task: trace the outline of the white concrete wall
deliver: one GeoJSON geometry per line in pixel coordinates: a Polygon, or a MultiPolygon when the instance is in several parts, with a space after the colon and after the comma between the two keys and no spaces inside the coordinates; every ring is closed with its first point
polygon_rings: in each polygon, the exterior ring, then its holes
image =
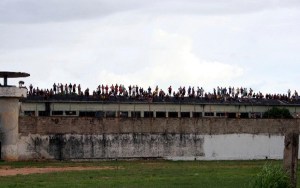
{"type": "Polygon", "coordinates": [[[267,159],[283,159],[284,136],[278,135],[263,135],[241,134],[215,135],[174,134],[133,134],[116,134],[94,135],[84,135],[70,134],[62,135],[61,139],[59,142],[56,135],[45,135],[43,136],[37,135],[20,136],[18,146],[19,160],[46,159],[58,159],[58,155],[63,156],[63,159],[83,159],[116,158],[147,157],[160,157],[173,160],[244,160],[267,159]],[[58,143],[63,143],[60,147],[58,143]]]}
{"type": "Polygon", "coordinates": [[[179,160],[194,160],[195,158],[198,160],[243,160],[266,159],[283,159],[284,141],[284,136],[276,135],[263,135],[241,134],[230,134],[228,135],[203,135],[204,140],[204,144],[203,144],[205,156],[197,157],[175,157],[171,156],[167,157],[168,159],[179,160]]]}

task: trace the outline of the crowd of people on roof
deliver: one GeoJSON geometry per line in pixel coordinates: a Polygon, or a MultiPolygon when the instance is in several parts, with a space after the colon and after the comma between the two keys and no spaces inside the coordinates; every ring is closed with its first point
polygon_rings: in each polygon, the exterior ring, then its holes
{"type": "Polygon", "coordinates": [[[157,86],[153,89],[149,87],[145,89],[136,85],[130,85],[127,87],[121,84],[119,85],[117,84],[109,86],[110,85],[100,85],[94,90],[90,93],[89,87],[83,90],[80,84],[71,84],[54,83],[52,88],[48,89],[41,89],[30,84],[28,92],[28,96],[42,96],[46,98],[50,98],[57,95],[70,96],[68,95],[91,97],[97,98],[105,100],[106,99],[122,97],[139,100],[157,98],[162,99],[173,98],[177,99],[192,98],[199,98],[209,100],[224,100],[247,99],[251,98],[260,99],[271,99],[287,101],[298,100],[299,98],[298,93],[296,90],[292,93],[290,89],[288,90],[286,94],[272,94],[268,93],[264,95],[260,92],[254,92],[252,88],[236,87],[219,87],[213,88],[213,92],[206,92],[203,88],[198,86],[197,88],[189,86],[188,88],[182,87],[180,86],[177,90],[173,90],[172,86],[168,87],[166,92],[157,86]]]}

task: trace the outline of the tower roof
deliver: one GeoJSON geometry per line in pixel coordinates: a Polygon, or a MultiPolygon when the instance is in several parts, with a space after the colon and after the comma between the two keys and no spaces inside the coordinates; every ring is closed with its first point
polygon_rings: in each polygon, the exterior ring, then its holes
{"type": "Polygon", "coordinates": [[[4,71],[0,71],[0,78],[6,78],[4,77],[9,78],[15,78],[22,77],[26,77],[30,76],[30,74],[22,72],[12,72],[4,71]]]}

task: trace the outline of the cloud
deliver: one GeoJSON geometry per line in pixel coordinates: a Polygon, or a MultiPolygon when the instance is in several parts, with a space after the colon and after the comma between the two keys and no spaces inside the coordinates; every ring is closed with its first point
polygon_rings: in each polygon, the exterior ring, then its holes
{"type": "Polygon", "coordinates": [[[215,87],[217,84],[232,83],[234,78],[235,79],[239,77],[243,74],[243,68],[230,65],[220,62],[211,62],[202,59],[193,53],[193,45],[191,39],[185,36],[169,33],[162,30],[154,32],[151,39],[152,43],[149,44],[147,54],[144,54],[144,58],[148,59],[148,64],[144,63],[132,70],[130,69],[126,69],[126,65],[116,64],[114,65],[123,67],[125,71],[122,73],[114,73],[113,71],[103,70],[98,73],[98,80],[101,80],[105,83],[121,83],[126,85],[135,84],[145,87],[151,86],[152,87],[158,85],[165,90],[170,84],[174,87],[185,86],[189,85],[196,86],[206,86],[215,87]]]}
{"type": "MultiPolygon", "coordinates": [[[[92,90],[99,84],[136,84],[145,87],[158,85],[165,90],[170,84],[175,88],[183,85],[202,86],[209,91],[218,86],[236,86],[251,87],[256,90],[276,89],[285,92],[288,88],[297,89],[298,72],[300,56],[297,52],[299,48],[299,11],[295,8],[286,8],[292,5],[292,1],[286,1],[285,8],[277,8],[280,3],[273,1],[267,7],[267,1],[250,1],[257,6],[249,6],[249,10],[238,3],[232,7],[244,12],[237,16],[226,7],[237,1],[228,1],[229,5],[224,5],[224,11],[205,13],[204,9],[223,7],[224,1],[189,1],[185,5],[179,1],[172,1],[169,6],[167,1],[153,1],[136,5],[136,1],[130,1],[126,6],[115,0],[114,4],[104,1],[96,1],[109,5],[105,13],[94,11],[89,12],[87,17],[70,11],[59,13],[63,7],[58,8],[58,13],[54,15],[43,12],[36,14],[29,19],[25,16],[23,22],[21,16],[29,7],[20,5],[20,13],[11,18],[0,18],[7,23],[0,23],[0,65],[2,70],[23,71],[31,73],[31,77],[25,79],[26,84],[32,83],[42,88],[49,87],[55,82],[67,83],[72,82],[81,83],[83,87],[88,87],[92,90]],[[277,88],[279,81],[282,88],[277,88]]],[[[74,5],[70,5],[74,11],[81,10],[80,1],[75,0],[74,5]]],[[[48,7],[50,12],[55,10],[53,5],[49,6],[45,2],[41,6],[48,7]]],[[[28,0],[29,3],[40,4],[40,1],[28,0]]],[[[17,4],[23,1],[1,1],[0,3],[6,2],[13,2],[17,4]]],[[[61,5],[56,1],[51,1],[55,6],[61,5]]],[[[66,6],[68,1],[64,1],[62,6],[66,6]]]]}
{"type": "Polygon", "coordinates": [[[240,14],[250,13],[269,9],[284,8],[282,7],[292,8],[300,5],[299,1],[293,0],[280,1],[276,0],[251,0],[247,1],[233,0],[209,0],[188,0],[184,1],[180,0],[166,0],[162,1],[156,0],[149,1],[129,0],[89,0],[88,2],[84,0],[53,0],[49,1],[31,0],[2,0],[0,3],[0,23],[31,23],[54,22],[59,22],[82,19],[88,19],[99,18],[116,13],[127,11],[137,11],[149,14],[183,14],[206,15],[240,14]]]}
{"type": "Polygon", "coordinates": [[[200,86],[213,88],[220,84],[232,83],[234,79],[239,78],[243,73],[243,68],[216,61],[208,61],[198,56],[193,49],[193,43],[191,38],[178,34],[165,31],[161,29],[155,29],[151,32],[147,33],[148,38],[144,36],[146,34],[135,35],[137,39],[136,44],[131,45],[125,44],[132,34],[126,32],[118,39],[117,44],[108,44],[104,47],[105,39],[111,41],[108,37],[114,37],[113,29],[109,31],[113,34],[109,36],[103,36],[97,31],[102,30],[102,26],[95,28],[94,32],[88,32],[88,38],[85,34],[81,34],[82,38],[78,38],[78,44],[70,46],[66,48],[53,48],[49,47],[43,48],[33,48],[15,51],[0,57],[0,62],[10,62],[10,65],[3,65],[17,71],[18,66],[24,71],[31,73],[32,78],[28,78],[28,82],[38,85],[42,88],[51,87],[53,82],[58,82],[67,83],[72,82],[81,83],[83,87],[95,88],[100,84],[119,84],[130,85],[135,84],[145,87],[158,85],[165,90],[170,85],[177,87],[185,85],[200,86]],[[124,39],[124,48],[121,44],[124,39]],[[100,39],[95,42],[95,38],[100,39]]]}

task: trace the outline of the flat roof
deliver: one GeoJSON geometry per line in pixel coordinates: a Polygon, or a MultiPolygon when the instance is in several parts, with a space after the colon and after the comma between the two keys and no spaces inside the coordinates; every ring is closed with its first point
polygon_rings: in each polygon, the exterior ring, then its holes
{"type": "Polygon", "coordinates": [[[26,77],[30,76],[30,74],[22,72],[14,72],[4,71],[0,71],[0,78],[13,78],[26,77]]]}
{"type": "Polygon", "coordinates": [[[36,103],[44,102],[61,103],[71,103],[75,102],[84,103],[97,103],[114,104],[118,103],[133,104],[146,104],[150,103],[155,104],[193,104],[197,105],[202,104],[206,104],[229,105],[246,105],[269,106],[300,106],[300,99],[293,100],[289,101],[274,99],[270,99],[242,98],[223,100],[212,99],[200,98],[188,98],[190,97],[179,98],[171,97],[162,99],[158,97],[155,97],[150,100],[146,99],[137,99],[128,97],[120,96],[116,97],[112,96],[107,99],[102,99],[98,96],[90,96],[68,95],[54,95],[54,96],[46,98],[43,96],[29,96],[21,100],[23,102],[36,103]]]}

